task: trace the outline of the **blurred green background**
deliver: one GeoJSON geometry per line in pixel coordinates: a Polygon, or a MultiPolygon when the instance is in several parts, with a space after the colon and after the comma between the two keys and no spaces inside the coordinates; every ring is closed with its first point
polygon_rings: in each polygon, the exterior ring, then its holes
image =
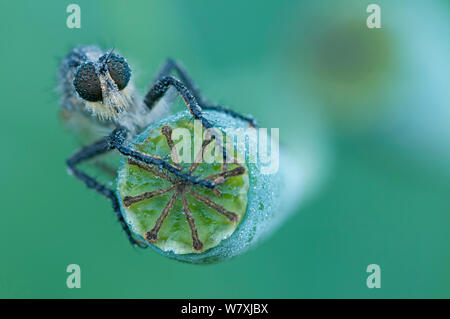
{"type": "Polygon", "coordinates": [[[0,159],[1,228],[0,233],[0,298],[347,298],[450,297],[450,49],[450,6],[449,1],[217,1],[156,1],[2,1],[0,7],[2,123],[0,130],[2,155],[0,159]],[[118,49],[130,61],[137,86],[144,92],[159,67],[168,56],[182,61],[206,96],[236,110],[253,114],[264,127],[280,127],[280,137],[292,150],[309,158],[311,192],[293,216],[272,237],[244,255],[217,265],[201,266],[185,264],[164,258],[152,250],[140,250],[131,248],[114,217],[109,203],[67,174],[64,160],[79,147],[59,122],[56,72],[59,61],[74,45],[97,44],[118,49]],[[82,29],[67,29],[66,24],[66,6],[73,2],[81,5],[82,29]],[[66,288],[66,265],[78,263],[82,271],[82,289],[66,288]],[[381,266],[381,289],[368,289],[366,285],[366,266],[373,263],[381,266]],[[381,6],[382,29],[368,29],[366,7],[371,2],[381,6]]]}

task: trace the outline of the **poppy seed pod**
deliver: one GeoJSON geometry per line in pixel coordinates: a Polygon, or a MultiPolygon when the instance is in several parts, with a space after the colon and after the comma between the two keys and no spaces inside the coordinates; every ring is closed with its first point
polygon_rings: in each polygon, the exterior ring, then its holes
{"type": "Polygon", "coordinates": [[[157,166],[150,166],[128,158],[124,160],[118,175],[117,190],[123,216],[134,235],[162,254],[181,261],[196,263],[212,263],[222,261],[242,253],[272,232],[289,214],[295,204],[301,182],[300,165],[278,145],[278,136],[267,136],[267,130],[250,127],[246,122],[225,114],[213,111],[206,111],[202,114],[215,127],[205,131],[199,122],[193,121],[189,112],[185,111],[173,115],[152,124],[132,141],[132,147],[138,151],[162,158],[181,171],[195,178],[196,183],[186,181],[157,166]]]}

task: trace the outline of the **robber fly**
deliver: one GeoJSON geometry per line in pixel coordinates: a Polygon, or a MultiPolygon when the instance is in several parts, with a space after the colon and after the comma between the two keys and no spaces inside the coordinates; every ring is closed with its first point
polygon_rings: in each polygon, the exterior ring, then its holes
{"type": "Polygon", "coordinates": [[[80,163],[93,159],[108,152],[115,150],[131,159],[147,165],[152,165],[164,170],[189,183],[212,189],[216,186],[214,181],[197,178],[159,157],[141,153],[129,147],[127,142],[142,131],[152,122],[161,118],[163,112],[156,106],[171,87],[180,95],[193,118],[200,121],[204,129],[214,129],[213,125],[202,115],[202,110],[215,110],[246,121],[252,126],[256,126],[255,120],[248,116],[239,114],[222,106],[210,105],[201,97],[198,90],[188,75],[178,63],[169,59],[162,67],[144,98],[139,95],[132,82],[131,69],[127,61],[114,50],[105,51],[96,46],[81,46],[75,48],[63,59],[59,68],[59,76],[61,96],[61,117],[77,134],[95,136],[97,140],[74,154],[67,161],[68,170],[75,177],[111,201],[113,209],[131,244],[141,246],[140,242],[133,237],[120,211],[119,201],[114,190],[101,183],[97,179],[78,168],[80,163]],[[174,71],[180,79],[171,75],[174,71]]]}

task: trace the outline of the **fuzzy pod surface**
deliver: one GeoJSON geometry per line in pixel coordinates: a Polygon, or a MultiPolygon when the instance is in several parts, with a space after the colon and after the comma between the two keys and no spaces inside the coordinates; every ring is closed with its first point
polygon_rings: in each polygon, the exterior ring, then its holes
{"type": "MultiPolygon", "coordinates": [[[[232,154],[239,160],[237,164],[228,164],[227,171],[241,170],[239,174],[230,174],[214,191],[198,185],[188,185],[187,189],[174,186],[183,182],[154,167],[153,172],[138,163],[124,159],[118,175],[117,190],[122,213],[131,231],[140,239],[165,256],[189,263],[213,263],[222,261],[240,254],[274,231],[286,218],[296,204],[301,186],[301,171],[296,160],[289,156],[283,148],[279,149],[277,170],[267,171],[267,161],[261,162],[260,150],[255,147],[260,140],[257,129],[250,129],[248,123],[225,114],[213,111],[206,111],[202,113],[222,135],[222,144],[216,139],[203,149],[205,154],[211,154],[209,160],[205,157],[198,165],[191,175],[201,178],[216,176],[222,172],[221,154],[221,145],[226,145],[227,153],[232,154]],[[148,232],[157,228],[157,235],[149,239],[148,232]],[[160,190],[166,191],[159,195],[160,190]]],[[[130,146],[141,152],[160,157],[181,168],[182,172],[189,172],[199,149],[194,151],[196,145],[201,145],[207,136],[204,131],[199,131],[189,112],[183,111],[153,123],[133,140],[130,146]],[[191,163],[184,162],[179,158],[185,156],[186,145],[192,148],[191,163]],[[181,137],[190,141],[180,150],[181,137]],[[167,133],[173,137],[172,146],[168,146],[167,133]],[[184,129],[189,135],[178,134],[177,129],[184,129]]],[[[269,146],[270,151],[275,151],[277,147],[269,146]]]]}

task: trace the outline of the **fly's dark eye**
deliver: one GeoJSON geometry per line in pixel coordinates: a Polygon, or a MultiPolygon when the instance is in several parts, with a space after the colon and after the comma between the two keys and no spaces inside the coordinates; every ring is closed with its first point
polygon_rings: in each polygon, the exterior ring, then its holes
{"type": "Polygon", "coordinates": [[[93,102],[102,101],[102,93],[100,81],[96,72],[94,64],[90,62],[82,65],[77,69],[73,83],[76,90],[81,97],[85,100],[93,102]]]}
{"type": "Polygon", "coordinates": [[[99,59],[100,64],[106,62],[109,73],[116,84],[119,90],[124,89],[127,85],[130,79],[131,75],[131,70],[128,64],[123,57],[115,54],[106,54],[99,59]]]}

